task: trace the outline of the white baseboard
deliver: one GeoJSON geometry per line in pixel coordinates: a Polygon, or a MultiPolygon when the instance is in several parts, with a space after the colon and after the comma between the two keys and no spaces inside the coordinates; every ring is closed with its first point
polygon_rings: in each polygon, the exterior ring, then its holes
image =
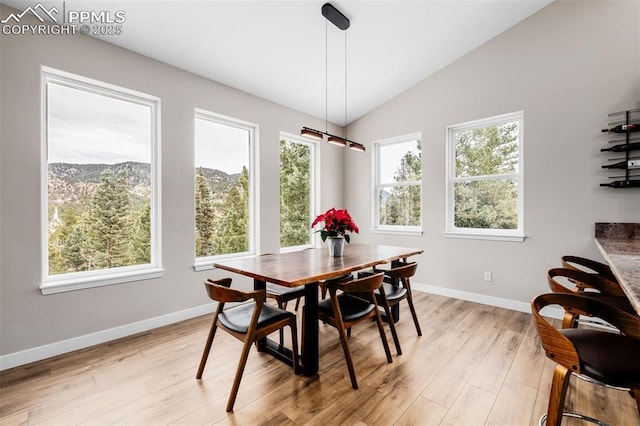
{"type": "Polygon", "coordinates": [[[86,335],[29,349],[22,351],[0,356],[0,371],[23,365],[48,358],[116,339],[129,336],[163,326],[171,324],[202,315],[214,312],[216,304],[212,303],[180,311],[117,327],[86,335]]]}
{"type": "MultiPolygon", "coordinates": [[[[473,302],[527,313],[531,313],[531,305],[528,303],[474,293],[442,287],[412,282],[411,286],[413,290],[459,299],[465,300],[473,302]]],[[[544,316],[556,319],[562,319],[564,314],[564,310],[559,308],[546,307],[541,311],[544,316]]]]}
{"type": "MultiPolygon", "coordinates": [[[[209,313],[213,312],[216,305],[212,303],[141,321],[78,337],[22,351],[0,356],[0,371],[23,365],[98,344],[125,337],[209,313]]],[[[412,288],[417,291],[425,292],[513,310],[530,313],[530,305],[527,303],[436,286],[417,283],[412,283],[412,288]]],[[[561,319],[563,315],[563,310],[552,308],[544,308],[544,316],[561,319]]]]}

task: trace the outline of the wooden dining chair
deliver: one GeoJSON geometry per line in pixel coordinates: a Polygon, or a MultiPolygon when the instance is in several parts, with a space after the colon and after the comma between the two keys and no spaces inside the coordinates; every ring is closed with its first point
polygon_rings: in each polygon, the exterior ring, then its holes
{"type": "Polygon", "coordinates": [[[232,412],[244,370],[252,344],[272,333],[287,326],[291,328],[292,348],[292,366],[294,370],[294,374],[298,374],[297,363],[298,346],[296,318],[294,313],[287,311],[265,303],[266,297],[264,289],[246,292],[230,288],[232,282],[231,277],[217,280],[208,279],[204,284],[209,297],[218,303],[197,373],[196,378],[201,380],[217,328],[222,329],[243,342],[243,347],[229,398],[227,403],[226,412],[232,412]],[[225,303],[234,302],[245,302],[250,301],[224,310],[225,303]]]}
{"type": "Polygon", "coordinates": [[[611,305],[574,293],[550,293],[537,296],[531,304],[537,330],[547,357],[557,363],[553,376],[548,404],[547,413],[540,418],[539,425],[560,426],[563,416],[580,418],[594,423],[602,424],[599,420],[574,413],[564,413],[564,404],[570,378],[572,374],[585,375],[593,383],[629,389],[635,400],[640,414],[640,319],[611,305]],[[615,326],[621,333],[612,333],[601,329],[589,328],[574,328],[558,330],[540,314],[541,309],[550,305],[561,305],[564,309],[587,316],[598,317],[615,326]]]}
{"type": "MultiPolygon", "coordinates": [[[[552,268],[547,273],[547,279],[551,290],[555,293],[578,294],[588,298],[612,305],[632,315],[638,316],[636,312],[618,283],[613,282],[606,278],[597,274],[588,273],[577,269],[561,268],[552,268]],[[571,284],[563,284],[563,281],[571,284]]],[[[573,328],[577,327],[580,320],[580,315],[570,309],[565,311],[563,322],[563,328],[573,328]]],[[[586,323],[593,322],[586,319],[586,323]]]]}
{"type": "Polygon", "coordinates": [[[374,292],[382,285],[383,273],[373,275],[345,282],[337,281],[327,281],[326,285],[329,292],[329,298],[318,302],[318,320],[335,327],[338,331],[351,381],[353,389],[359,389],[347,338],[346,330],[357,324],[375,318],[388,363],[392,363],[392,359],[374,292]]]}
{"type": "Polygon", "coordinates": [[[417,262],[398,262],[397,266],[390,269],[381,270],[374,267],[374,273],[383,272],[385,277],[383,281],[387,281],[375,293],[378,304],[383,307],[388,322],[398,355],[402,354],[401,348],[394,321],[392,318],[391,308],[401,303],[401,301],[406,300],[408,304],[418,336],[422,336],[421,330],[413,302],[410,282],[410,278],[414,276],[417,268],[417,262]]]}

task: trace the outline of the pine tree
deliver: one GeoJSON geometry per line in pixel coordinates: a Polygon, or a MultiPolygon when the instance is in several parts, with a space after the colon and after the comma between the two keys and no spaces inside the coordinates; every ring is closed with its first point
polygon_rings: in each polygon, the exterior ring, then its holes
{"type": "Polygon", "coordinates": [[[214,233],[215,216],[213,206],[211,199],[211,189],[205,179],[202,172],[202,168],[198,168],[196,175],[196,194],[195,198],[196,210],[196,215],[195,219],[196,225],[196,257],[201,257],[210,256],[215,254],[213,237],[214,233]]]}
{"type": "Polygon", "coordinates": [[[215,230],[215,238],[214,238],[216,254],[220,254],[241,253],[249,250],[249,177],[247,168],[243,166],[243,169],[238,180],[238,184],[229,189],[221,206],[217,206],[217,212],[220,217],[219,223],[215,230]]]}
{"type": "Polygon", "coordinates": [[[101,174],[99,186],[89,203],[88,215],[87,220],[89,245],[93,251],[90,255],[93,260],[90,267],[92,269],[109,268],[126,265],[130,254],[131,202],[129,191],[129,185],[126,172],[122,171],[116,177],[110,167],[101,174]]]}
{"type": "Polygon", "coordinates": [[[281,140],[280,145],[280,241],[281,247],[289,247],[299,245],[308,244],[310,240],[310,150],[309,146],[297,143],[281,140]]]}
{"type": "MultiPolygon", "coordinates": [[[[421,186],[410,185],[408,186],[395,186],[386,201],[384,210],[381,214],[381,223],[391,225],[414,226],[420,225],[421,221],[421,186]]],[[[421,162],[421,144],[419,140],[417,146],[418,154],[411,151],[406,152],[394,173],[394,182],[420,182],[422,177],[421,174],[422,167],[421,162]]]]}
{"type": "MultiPolygon", "coordinates": [[[[504,124],[469,130],[458,133],[456,141],[456,177],[481,176],[516,173],[518,163],[518,123],[508,123],[504,124]]],[[[455,202],[454,223],[456,227],[473,228],[516,229],[517,225],[516,199],[517,195],[517,182],[507,179],[493,179],[473,182],[460,182],[455,184],[455,202]]]]}
{"type": "Polygon", "coordinates": [[[146,264],[151,262],[151,207],[150,202],[146,202],[142,207],[140,211],[136,213],[134,221],[134,233],[132,241],[132,245],[131,262],[134,264],[146,264]]]}

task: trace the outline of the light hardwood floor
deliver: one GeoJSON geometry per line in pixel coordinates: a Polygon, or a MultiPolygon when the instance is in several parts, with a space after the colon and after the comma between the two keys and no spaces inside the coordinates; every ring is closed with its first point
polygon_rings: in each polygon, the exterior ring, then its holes
{"type": "MultiPolygon", "coordinates": [[[[320,374],[313,378],[295,376],[286,365],[254,350],[249,357],[233,414],[225,413],[225,406],[241,347],[241,343],[223,332],[218,332],[202,381],[195,380],[195,374],[210,322],[211,316],[201,317],[0,373],[0,425],[104,425],[195,425],[206,424],[239,425],[412,425],[535,425],[545,410],[554,364],[546,358],[540,346],[531,315],[444,297],[415,292],[416,306],[423,331],[423,337],[417,337],[406,306],[402,306],[398,330],[404,354],[396,357],[389,334],[394,362],[388,365],[374,323],[354,327],[350,342],[360,389],[352,390],[336,329],[320,325],[320,374]]],[[[621,426],[640,425],[640,419],[633,399],[625,392],[606,389],[572,378],[566,404],[568,408],[621,426]]],[[[562,425],[583,424],[567,418],[562,425]]]]}

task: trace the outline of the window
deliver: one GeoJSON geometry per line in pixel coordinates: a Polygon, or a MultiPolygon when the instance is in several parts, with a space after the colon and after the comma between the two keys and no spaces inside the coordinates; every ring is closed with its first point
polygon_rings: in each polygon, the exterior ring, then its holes
{"type": "Polygon", "coordinates": [[[374,230],[398,232],[421,233],[421,172],[422,166],[421,134],[414,134],[382,141],[374,144],[374,169],[375,173],[374,204],[374,230]]]}
{"type": "Polygon", "coordinates": [[[310,226],[314,217],[314,190],[316,186],[315,171],[315,149],[316,145],[312,142],[303,141],[295,137],[282,136],[280,142],[280,248],[288,248],[312,245],[312,235],[313,231],[310,226]]]}
{"type": "Polygon", "coordinates": [[[44,294],[161,276],[160,240],[159,117],[160,98],[43,67],[42,77],[43,121],[43,253],[43,283],[40,288],[44,294]]]}
{"type": "Polygon", "coordinates": [[[195,244],[196,270],[210,268],[210,259],[250,254],[254,252],[254,188],[253,153],[257,128],[255,125],[197,109],[195,116],[195,226],[195,244]]]}
{"type": "Polygon", "coordinates": [[[456,237],[500,239],[504,240],[523,241],[522,144],[523,112],[518,112],[448,127],[447,132],[447,216],[446,231],[447,235],[456,237]]]}

